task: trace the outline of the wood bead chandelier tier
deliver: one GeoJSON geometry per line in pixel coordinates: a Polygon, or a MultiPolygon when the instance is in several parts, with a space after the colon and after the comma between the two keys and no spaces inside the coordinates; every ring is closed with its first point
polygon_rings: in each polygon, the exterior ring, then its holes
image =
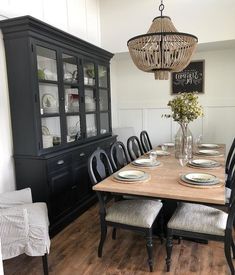
{"type": "Polygon", "coordinates": [[[178,72],[183,70],[189,63],[193,53],[194,53],[198,40],[196,36],[190,34],[178,32],[171,21],[170,17],[162,15],[164,8],[163,2],[162,0],[159,9],[161,15],[153,19],[152,24],[146,34],[136,36],[127,41],[127,45],[132,59],[135,65],[141,70],[145,72],[151,72],[155,74],[155,79],[165,80],[169,78],[169,72],[178,72]]]}

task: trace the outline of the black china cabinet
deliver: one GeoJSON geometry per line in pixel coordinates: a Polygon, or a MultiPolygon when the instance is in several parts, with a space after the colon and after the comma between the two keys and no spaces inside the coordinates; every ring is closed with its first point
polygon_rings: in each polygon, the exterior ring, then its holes
{"type": "Polygon", "coordinates": [[[50,222],[50,229],[52,236],[95,202],[96,198],[91,186],[87,170],[87,161],[90,154],[98,147],[108,150],[116,137],[112,136],[111,121],[110,76],[109,64],[112,54],[102,49],[55,28],[30,16],[16,18],[0,21],[0,27],[3,33],[6,56],[14,149],[15,171],[17,189],[31,187],[34,201],[45,201],[48,206],[50,222]]]}

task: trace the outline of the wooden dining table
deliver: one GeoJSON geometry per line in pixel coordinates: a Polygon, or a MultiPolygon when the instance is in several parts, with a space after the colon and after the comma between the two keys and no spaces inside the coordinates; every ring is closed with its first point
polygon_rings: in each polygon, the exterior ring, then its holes
{"type": "MultiPolygon", "coordinates": [[[[180,201],[193,202],[211,205],[225,205],[225,170],[224,166],[225,160],[225,146],[220,143],[220,147],[214,150],[220,151],[220,156],[213,157],[211,156],[202,156],[194,155],[194,159],[209,159],[218,161],[222,166],[210,169],[193,168],[188,166],[182,167],[179,162],[175,157],[173,147],[169,151],[170,155],[166,156],[158,156],[156,160],[160,161],[160,165],[155,167],[139,167],[135,166],[131,163],[121,169],[120,171],[137,169],[146,172],[150,176],[148,180],[140,182],[121,182],[116,180],[113,175],[110,176],[94,186],[93,185],[93,190],[103,192],[110,192],[120,194],[140,196],[152,198],[156,198],[169,200],[180,201]],[[219,178],[221,183],[219,187],[207,188],[195,188],[195,186],[184,186],[180,181],[180,176],[187,173],[209,173],[219,178]]],[[[140,157],[148,157],[148,154],[140,157]]]]}

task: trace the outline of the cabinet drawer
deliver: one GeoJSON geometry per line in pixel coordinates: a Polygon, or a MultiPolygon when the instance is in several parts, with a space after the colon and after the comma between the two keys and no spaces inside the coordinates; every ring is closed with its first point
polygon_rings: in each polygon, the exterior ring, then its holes
{"type": "Polygon", "coordinates": [[[93,151],[91,147],[86,147],[84,148],[79,150],[73,153],[73,163],[83,163],[87,162],[87,161],[89,157],[93,151]]]}
{"type": "Polygon", "coordinates": [[[71,160],[72,162],[71,155],[66,155],[68,156],[63,155],[59,157],[58,157],[48,160],[48,171],[51,172],[61,169],[70,165],[71,165],[71,160]]]}

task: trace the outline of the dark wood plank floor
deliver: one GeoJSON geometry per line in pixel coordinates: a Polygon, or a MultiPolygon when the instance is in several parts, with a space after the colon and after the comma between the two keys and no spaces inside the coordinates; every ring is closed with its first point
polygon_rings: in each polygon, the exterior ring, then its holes
{"type": "MultiPolygon", "coordinates": [[[[165,244],[161,245],[158,239],[154,240],[154,255],[155,261],[153,274],[148,272],[147,259],[145,244],[143,237],[132,232],[120,230],[115,241],[111,237],[111,231],[109,231],[103,251],[103,259],[97,258],[97,249],[99,241],[99,228],[98,207],[94,206],[52,239],[51,251],[48,258],[50,274],[61,275],[141,275],[154,274],[152,275],[169,274],[186,275],[195,274],[206,275],[210,274],[217,275],[230,274],[226,262],[223,251],[223,244],[215,242],[211,242],[207,245],[183,240],[180,245],[174,243],[172,258],[172,269],[170,273],[166,273],[165,264],[165,244]]],[[[31,275],[43,274],[42,270],[41,257],[30,257],[22,255],[13,259],[4,261],[4,269],[5,275],[31,275]]]]}

